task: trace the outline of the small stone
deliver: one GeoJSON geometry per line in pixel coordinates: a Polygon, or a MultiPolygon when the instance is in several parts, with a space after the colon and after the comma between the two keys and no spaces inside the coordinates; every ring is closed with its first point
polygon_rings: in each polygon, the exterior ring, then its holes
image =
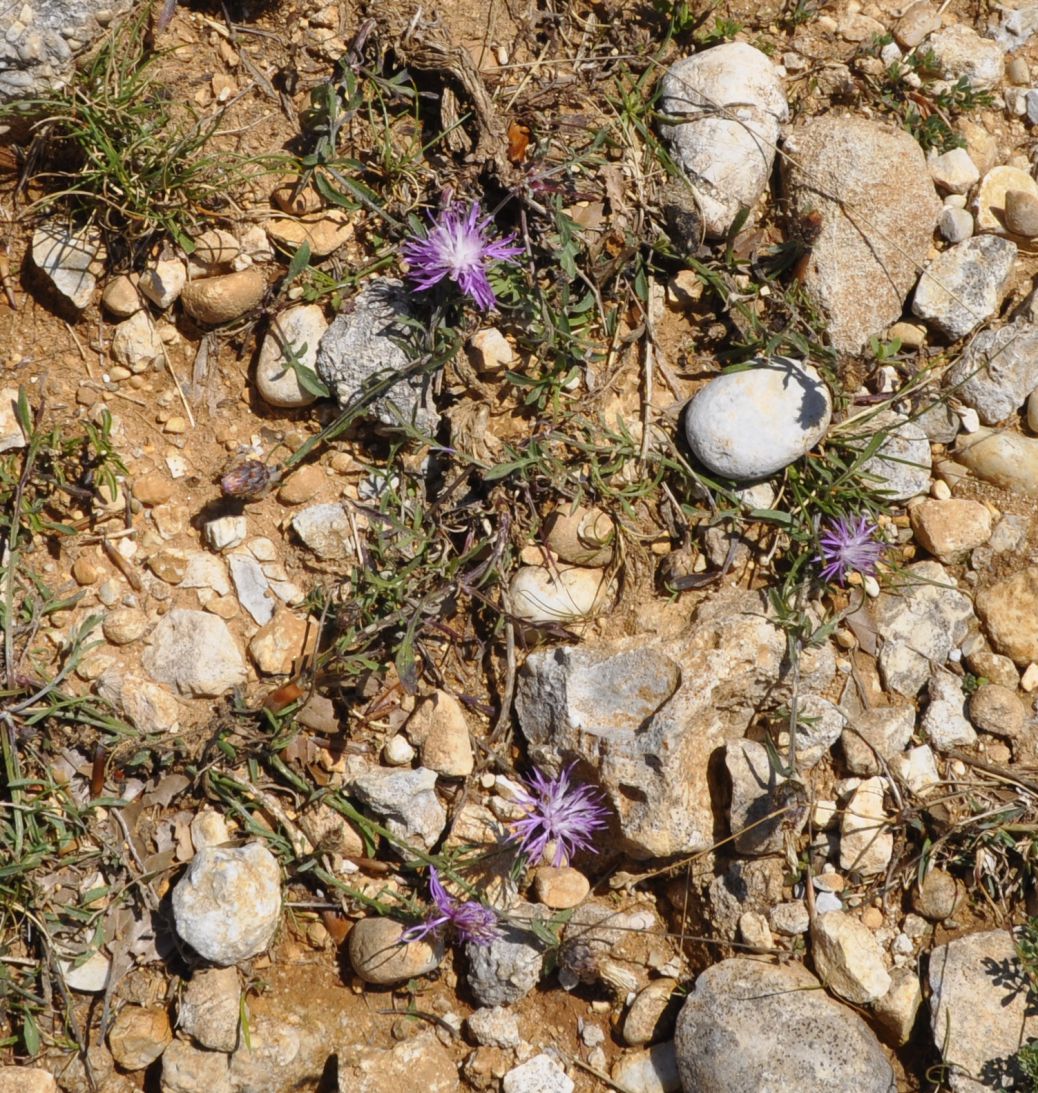
{"type": "Polygon", "coordinates": [[[816,971],[827,987],[846,1000],[858,1005],[871,1003],[886,993],[892,983],[882,960],[882,951],[877,940],[865,925],[843,912],[833,911],[816,915],[811,931],[812,953],[816,971]]]}
{"type": "Polygon", "coordinates": [[[123,319],[128,318],[142,309],[143,305],[135,283],[128,275],[120,274],[110,280],[105,287],[102,294],[102,304],[109,313],[116,318],[123,319]]]}
{"type": "Polygon", "coordinates": [[[517,617],[535,625],[557,623],[566,624],[588,618],[606,606],[612,598],[613,587],[607,580],[604,570],[575,567],[558,567],[553,571],[543,566],[523,566],[516,570],[510,582],[511,609],[517,617]]]}
{"type": "Polygon", "coordinates": [[[978,231],[1000,233],[1008,230],[1005,220],[1006,210],[1006,195],[1011,191],[1026,193],[1038,198],[1038,184],[1027,171],[1014,167],[1002,165],[994,168],[984,175],[974,200],[978,231]]]}
{"type": "Polygon", "coordinates": [[[928,158],[927,164],[931,176],[938,187],[948,193],[965,194],[980,180],[980,173],[966,149],[960,147],[928,158]]]}
{"type": "Polygon", "coordinates": [[[565,1072],[551,1056],[541,1053],[509,1071],[504,1077],[502,1084],[502,1093],[572,1093],[575,1084],[567,1076],[565,1072]]]}
{"type": "Polygon", "coordinates": [[[106,990],[112,963],[111,958],[101,951],[94,951],[82,964],[71,960],[59,960],[58,963],[66,986],[72,990],[83,993],[98,994],[106,990]]]}
{"type": "Polygon", "coordinates": [[[21,1065],[0,1065],[0,1093],[59,1093],[59,1088],[53,1076],[47,1070],[21,1065]]]}
{"type": "Polygon", "coordinates": [[[466,1018],[465,1025],[467,1031],[477,1044],[508,1049],[519,1047],[521,1041],[517,1016],[506,1007],[481,1007],[466,1018]]]}
{"type": "Polygon", "coordinates": [[[324,258],[351,241],[354,236],[353,224],[348,215],[338,210],[334,210],[296,219],[284,218],[265,221],[262,226],[273,243],[284,251],[295,253],[304,242],[310,249],[311,256],[315,259],[324,258]]]}
{"type": "Polygon", "coordinates": [[[240,253],[241,247],[234,235],[224,229],[210,229],[201,233],[194,241],[195,247],[191,254],[191,260],[212,270],[231,265],[240,253]]]}
{"type": "Polygon", "coordinates": [[[300,186],[299,179],[292,178],[277,186],[272,194],[272,199],[279,209],[288,214],[296,216],[302,216],[316,212],[322,207],[322,201],[320,196],[310,183],[300,186]]]}
{"type": "Polygon", "coordinates": [[[1021,56],[1016,56],[1010,59],[1006,67],[1006,71],[1007,79],[1014,85],[1023,87],[1029,85],[1031,80],[1029,68],[1026,59],[1021,56]]]}
{"type": "Polygon", "coordinates": [[[953,456],[979,478],[1005,489],[1015,490],[1031,496],[1038,496],[1038,439],[1023,436],[1013,431],[992,429],[980,426],[972,434],[959,436],[953,456]]]}
{"type": "Polygon", "coordinates": [[[1010,232],[1028,238],[1038,237],[1038,194],[1024,191],[1010,190],[1005,194],[1005,224],[1010,232]]]}
{"type": "Polygon", "coordinates": [[[938,223],[938,229],[943,239],[950,244],[957,244],[972,238],[974,231],[974,220],[972,214],[964,209],[945,206],[942,210],[938,223]]]}
{"type": "Polygon", "coordinates": [[[409,766],[417,754],[415,749],[403,734],[396,734],[387,740],[383,748],[383,759],[389,766],[409,766]]]}
{"type": "Polygon", "coordinates": [[[185,555],[186,567],[180,582],[185,587],[209,590],[219,596],[226,596],[230,590],[230,585],[225,564],[222,559],[201,551],[193,551],[185,555]]]}
{"type": "Polygon", "coordinates": [[[156,472],[134,478],[132,484],[133,496],[145,506],[152,507],[166,503],[173,497],[175,490],[172,480],[168,476],[156,472]]]}
{"type": "Polygon", "coordinates": [[[1038,660],[1038,566],[1031,566],[1011,576],[992,583],[978,592],[976,598],[976,610],[986,628],[991,644],[995,650],[1012,658],[1020,668],[1038,660]]]}
{"type": "Polygon", "coordinates": [[[147,631],[149,624],[149,619],[145,612],[137,608],[122,608],[107,612],[102,623],[102,631],[107,641],[112,644],[120,646],[129,644],[137,640],[147,631]]]}
{"type": "Polygon", "coordinates": [[[291,525],[293,530],[304,544],[320,558],[328,560],[341,560],[351,556],[353,549],[353,534],[347,515],[342,505],[337,503],[311,505],[292,516],[291,525]]]}
{"type": "Polygon", "coordinates": [[[847,769],[853,774],[871,776],[881,773],[885,765],[906,749],[915,728],[915,709],[909,706],[899,705],[895,706],[875,706],[864,710],[850,721],[850,731],[843,734],[840,743],[847,769]]]}
{"type": "Polygon", "coordinates": [[[230,966],[257,955],[268,948],[276,929],[281,907],[280,870],[276,859],[262,843],[254,842],[239,848],[204,848],[196,854],[187,872],[173,890],[172,903],[177,934],[203,957],[219,966],[230,966]]]}
{"type": "Polygon", "coordinates": [[[284,479],[278,491],[278,498],[282,503],[290,505],[303,504],[310,500],[319,492],[323,485],[326,477],[321,467],[316,464],[307,464],[284,479]]]}
{"type": "Polygon", "coordinates": [[[186,283],[187,271],[184,263],[180,259],[158,260],[154,266],[147,269],[139,276],[139,291],[160,309],[166,309],[179,297],[186,283]]]}
{"type": "Polygon", "coordinates": [[[798,834],[806,819],[806,810],[797,819],[783,807],[787,802],[788,780],[776,770],[767,747],[755,741],[742,739],[728,742],[725,752],[725,766],[731,780],[730,824],[737,852],[744,854],[772,853],[780,850],[789,831],[798,834]]]}
{"type": "Polygon", "coordinates": [[[965,892],[961,883],[944,870],[939,868],[931,868],[927,873],[921,885],[912,889],[912,906],[917,913],[932,922],[942,922],[952,916],[961,905],[965,897],[965,892]]]}
{"type": "Polygon", "coordinates": [[[40,225],[33,234],[31,250],[34,264],[51,282],[60,294],[80,311],[90,303],[96,286],[96,279],[91,270],[101,250],[101,237],[92,227],[77,231],[66,225],[51,222],[40,225]]]}
{"type": "Polygon", "coordinates": [[[251,639],[248,646],[250,655],[261,673],[268,675],[287,675],[291,673],[298,658],[304,654],[306,644],[312,647],[317,637],[316,627],[309,628],[305,619],[299,617],[286,607],[281,607],[274,612],[270,620],[251,639]],[[307,644],[308,632],[310,640],[307,644]]]}
{"type": "Polygon", "coordinates": [[[213,809],[207,808],[195,815],[190,824],[190,831],[193,845],[196,851],[206,847],[222,846],[228,842],[230,838],[229,830],[226,821],[222,815],[213,809]]]}
{"type": "Polygon", "coordinates": [[[922,1000],[922,992],[918,974],[914,967],[894,967],[890,972],[891,985],[887,992],[873,1004],[872,1012],[897,1045],[901,1045],[907,1042],[911,1035],[922,1000]]]}
{"type": "Polygon", "coordinates": [[[369,917],[357,922],[351,930],[348,938],[347,949],[351,966],[356,974],[367,983],[383,986],[393,986],[430,973],[440,964],[444,954],[443,941],[434,935],[404,944],[399,941],[407,926],[392,919],[381,917],[369,917]]]}
{"type": "Polygon", "coordinates": [[[623,1042],[631,1046],[642,1046],[671,1038],[680,1002],[675,993],[679,985],[673,978],[661,978],[652,981],[635,996],[623,1020],[622,1031],[623,1042]]]}
{"type": "Polygon", "coordinates": [[[909,514],[914,535],[921,546],[947,565],[963,560],[968,552],[988,541],[992,531],[991,512],[978,501],[951,498],[947,500],[925,500],[911,507],[909,514]]]}
{"type": "Polygon", "coordinates": [[[241,271],[188,282],[184,287],[181,298],[185,312],[199,323],[212,326],[233,321],[259,305],[267,289],[266,278],[257,268],[251,267],[241,271]]]}
{"type": "Polygon", "coordinates": [[[912,305],[913,314],[925,320],[949,339],[963,337],[996,312],[1007,289],[1017,254],[1017,245],[1006,239],[991,235],[980,235],[957,244],[937,256],[928,264],[916,288],[912,305]]]}
{"type": "Polygon", "coordinates": [[[933,669],[929,685],[929,704],[921,718],[920,727],[933,747],[939,752],[948,751],[958,747],[969,747],[976,743],[976,734],[965,714],[965,698],[959,677],[940,669],[933,669]]]}
{"type": "Polygon", "coordinates": [[[434,846],[446,825],[447,815],[435,792],[436,772],[420,767],[413,770],[374,768],[347,781],[347,789],[382,818],[389,830],[404,842],[427,852],[434,846]]]}
{"type": "Polygon", "coordinates": [[[111,350],[113,358],[135,372],[143,371],[156,362],[164,359],[163,344],[149,314],[141,309],[117,325],[112,337],[111,350]]]}
{"type": "Polygon", "coordinates": [[[916,423],[892,412],[882,412],[869,422],[870,440],[875,434],[884,433],[885,437],[877,450],[861,467],[861,473],[879,480],[872,483],[872,488],[883,491],[890,501],[904,501],[928,490],[932,460],[930,443],[925,433],[916,423]]]}
{"type": "Polygon", "coordinates": [[[537,985],[542,975],[545,953],[545,946],[521,919],[532,919],[535,915],[543,919],[550,917],[548,909],[520,901],[511,908],[512,919],[502,920],[500,936],[487,945],[466,944],[465,951],[468,960],[467,983],[479,1005],[490,1006],[511,1005],[529,994],[537,985]]]}
{"type": "MultiPolygon", "coordinates": [[[[424,1093],[454,1093],[461,1088],[457,1066],[439,1038],[446,1030],[414,1032],[414,1022],[403,1017],[398,1027],[406,1038],[389,1049],[358,1045],[356,1037],[347,1035],[338,1046],[338,1093],[401,1093],[417,1089],[424,1093]]],[[[257,1088],[253,1085],[241,1088],[257,1088]]]]}
{"type": "Polygon", "coordinates": [[[941,27],[941,15],[933,5],[926,0],[916,0],[901,16],[894,25],[894,36],[897,44],[906,49],[914,49],[930,34],[941,27]]]}
{"type": "Polygon", "coordinates": [[[206,522],[203,529],[203,533],[207,544],[216,552],[220,552],[232,549],[242,544],[248,535],[247,520],[245,516],[223,516],[206,522]]]}
{"type": "Polygon", "coordinates": [[[1005,63],[1002,47],[995,41],[982,37],[972,28],[962,24],[955,24],[929,34],[926,45],[936,59],[943,77],[954,82],[964,75],[975,90],[983,90],[995,87],[1004,79],[1005,63]]]}
{"type": "Polygon", "coordinates": [[[313,304],[289,308],[275,319],[263,340],[256,367],[256,381],[259,394],[268,405],[279,408],[297,408],[311,405],[318,396],[303,386],[296,370],[289,362],[286,349],[290,350],[301,367],[313,373],[316,380],[316,362],[318,347],[328,325],[320,306],[313,304]]]}
{"type": "Polygon", "coordinates": [[[928,330],[923,324],[902,321],[893,324],[887,331],[887,337],[890,341],[895,339],[900,342],[903,349],[918,349],[926,344],[928,330]]]}
{"type": "Polygon", "coordinates": [[[616,1061],[610,1073],[616,1088],[632,1093],[676,1093],[682,1089],[674,1043],[669,1041],[641,1051],[626,1052],[616,1061]]]}
{"type": "Polygon", "coordinates": [[[909,749],[903,756],[896,757],[893,766],[896,771],[914,793],[922,795],[929,788],[937,785],[941,781],[933,751],[928,744],[909,749]]]}
{"type": "Polygon", "coordinates": [[[467,777],[474,768],[474,760],[468,724],[460,704],[452,695],[443,691],[437,691],[421,702],[407,724],[407,736],[419,749],[422,765],[446,777],[467,777]]]}
{"type": "Polygon", "coordinates": [[[174,609],[163,617],[155,628],[152,646],[143,659],[146,668],[157,682],[171,684],[180,694],[196,696],[219,696],[245,681],[246,671],[244,660],[233,636],[222,619],[200,611],[174,609]]]}
{"type": "Polygon", "coordinates": [[[104,575],[104,570],[92,558],[82,556],[73,563],[72,570],[73,577],[80,586],[87,586],[95,584],[104,575]]]}
{"type": "Polygon", "coordinates": [[[227,561],[238,600],[255,622],[264,627],[274,615],[275,601],[270,593],[267,579],[260,565],[251,554],[243,552],[235,552],[227,555],[227,561]]]}
{"type": "Polygon", "coordinates": [[[774,932],[784,936],[793,937],[801,935],[808,931],[810,923],[809,913],[803,900],[798,900],[780,903],[771,908],[769,915],[769,925],[774,932]]]}
{"type": "Polygon", "coordinates": [[[117,1064],[125,1070],[133,1071],[145,1069],[158,1059],[172,1039],[172,1030],[165,1008],[127,1005],[118,1014],[108,1034],[109,1047],[117,1064]]]}
{"type": "Polygon", "coordinates": [[[871,931],[875,931],[879,929],[883,926],[884,920],[882,911],[878,908],[870,906],[864,909],[861,914],[861,923],[871,931]]]}
{"type": "Polygon", "coordinates": [[[229,1062],[226,1054],[196,1048],[186,1040],[175,1038],[168,1046],[162,1056],[162,1093],[233,1093],[229,1075],[229,1062]]]}
{"type": "Polygon", "coordinates": [[[542,866],[533,871],[533,891],[535,900],[553,909],[568,909],[576,906],[586,899],[590,891],[590,883],[584,875],[573,867],[562,867],[542,866]]]}
{"type": "Polygon", "coordinates": [[[1029,694],[1038,689],[1038,664],[1032,663],[1028,664],[1021,676],[1019,683],[1022,690],[1029,694]]]}
{"type": "Polygon", "coordinates": [[[497,328],[492,327],[480,330],[473,334],[468,343],[468,355],[473,365],[480,374],[494,374],[512,365],[515,359],[515,354],[511,345],[497,328]]]}
{"type": "Polygon", "coordinates": [[[847,804],[841,824],[840,853],[840,868],[846,872],[856,872],[864,876],[872,876],[885,870],[893,853],[893,837],[883,805],[884,787],[883,779],[879,776],[862,780],[847,804]]]}
{"type": "Polygon", "coordinates": [[[10,387],[0,389],[0,452],[23,448],[27,442],[18,420],[17,411],[19,400],[19,391],[10,387]]]}
{"type": "Polygon", "coordinates": [[[237,970],[232,967],[195,970],[184,986],[177,1012],[179,1029],[190,1036],[202,1046],[213,1051],[232,1052],[237,1048],[239,1040],[240,1008],[241,989],[237,970]]]}
{"type": "Polygon", "coordinates": [[[1024,705],[1012,689],[992,683],[982,684],[970,697],[968,707],[970,720],[977,729],[998,736],[1012,739],[1020,736],[1023,731],[1026,718],[1026,711],[1024,705]]]}
{"type": "Polygon", "coordinates": [[[685,415],[685,434],[693,453],[710,471],[737,480],[754,479],[772,474],[804,455],[825,435],[831,416],[831,395],[813,367],[787,358],[756,358],[746,370],[715,377],[694,397],[685,415]]]}

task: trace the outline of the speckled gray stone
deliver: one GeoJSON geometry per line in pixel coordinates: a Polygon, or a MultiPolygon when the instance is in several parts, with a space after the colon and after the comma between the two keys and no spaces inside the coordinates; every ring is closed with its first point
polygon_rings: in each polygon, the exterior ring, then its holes
{"type": "Polygon", "coordinates": [[[501,920],[501,935],[488,945],[469,943],[464,947],[469,964],[467,980],[474,997],[481,1006],[506,1006],[518,1001],[535,988],[542,974],[545,947],[527,924],[537,915],[546,922],[554,912],[540,905],[520,902],[512,907],[507,918],[501,920]]]}
{"type": "Polygon", "coordinates": [[[875,1035],[855,1012],[830,999],[814,976],[800,965],[773,966],[735,957],[713,965],[700,975],[678,1018],[675,1046],[683,1088],[701,1093],[756,1093],[795,1090],[799,1093],[895,1093],[894,1074],[875,1035]]]}
{"type": "Polygon", "coordinates": [[[974,408],[985,426],[997,424],[1016,412],[1038,385],[1038,328],[1033,323],[1021,320],[996,329],[979,332],[945,376],[944,382],[949,393],[966,405],[974,408]]]}
{"type": "Polygon", "coordinates": [[[929,487],[932,461],[930,444],[925,432],[914,422],[888,410],[868,421],[866,436],[870,438],[877,432],[886,431],[887,435],[874,455],[862,465],[862,472],[872,479],[871,486],[892,501],[904,501],[926,491],[929,487]]]}

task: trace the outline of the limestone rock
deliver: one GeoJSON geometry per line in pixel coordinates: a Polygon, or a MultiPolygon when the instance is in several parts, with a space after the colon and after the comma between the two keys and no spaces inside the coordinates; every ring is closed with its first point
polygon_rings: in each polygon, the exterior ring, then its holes
{"type": "Polygon", "coordinates": [[[588,896],[590,889],[590,882],[579,870],[566,866],[543,866],[533,870],[533,893],[537,901],[553,909],[567,909],[577,906],[588,896]]]}
{"type": "Polygon", "coordinates": [[[1005,65],[1003,50],[999,44],[988,38],[984,38],[971,28],[960,23],[933,32],[926,41],[926,46],[935,55],[943,77],[953,82],[965,75],[974,89],[980,90],[996,87],[1004,79],[1005,65]]]}
{"type": "Polygon", "coordinates": [[[352,969],[366,982],[383,986],[396,985],[429,973],[435,969],[443,958],[444,948],[442,940],[434,936],[404,944],[399,941],[407,926],[391,919],[379,917],[368,917],[355,924],[348,937],[348,953],[352,969]]]}
{"type": "Polygon", "coordinates": [[[884,871],[889,863],[893,849],[893,836],[884,806],[884,780],[877,776],[862,781],[847,803],[841,823],[840,852],[840,869],[849,872],[856,872],[864,876],[873,876],[884,871]]]}
{"type": "Polygon", "coordinates": [[[993,683],[984,683],[970,697],[968,704],[969,717],[974,726],[979,730],[1010,739],[1018,738],[1024,730],[1027,713],[1026,708],[1013,689],[993,683]]]}
{"type": "Polygon", "coordinates": [[[912,894],[912,906],[917,913],[932,922],[942,922],[952,916],[965,900],[965,891],[962,884],[946,871],[939,868],[930,868],[926,874],[921,884],[914,888],[912,894]]]}
{"type": "Polygon", "coordinates": [[[739,957],[718,962],[700,974],[678,1017],[675,1045],[683,1089],[700,1093],[759,1093],[763,1090],[795,1090],[799,1093],[891,1093],[896,1087],[893,1072],[874,1034],[856,1013],[829,998],[813,975],[800,965],[773,966],[739,957]]]}
{"type": "Polygon", "coordinates": [[[282,607],[277,609],[270,619],[249,641],[249,653],[260,672],[269,675],[286,675],[291,673],[297,660],[306,650],[307,645],[312,648],[317,636],[316,624],[309,626],[306,621],[287,608],[282,607]]]}
{"type": "Polygon", "coordinates": [[[539,1053],[518,1066],[510,1070],[504,1077],[502,1084],[502,1093],[572,1093],[574,1084],[557,1061],[546,1053],[539,1053]]]}
{"type": "Polygon", "coordinates": [[[467,777],[474,769],[474,759],[467,720],[459,702],[447,692],[437,690],[421,703],[407,723],[407,734],[411,742],[419,747],[422,765],[446,777],[467,777]]]}
{"type": "Polygon", "coordinates": [[[197,853],[188,870],[174,888],[172,902],[177,934],[208,961],[221,966],[233,965],[261,953],[268,947],[276,929],[281,907],[280,869],[274,856],[258,841],[239,848],[204,848],[197,853]]]}
{"type": "Polygon", "coordinates": [[[864,1005],[875,1001],[886,993],[892,983],[883,961],[882,950],[873,933],[857,919],[840,911],[831,911],[823,914],[816,914],[811,930],[812,952],[815,970],[827,987],[846,1000],[855,1004],[864,1005]]]}
{"type": "Polygon", "coordinates": [[[283,250],[293,254],[304,243],[310,248],[311,258],[318,259],[326,257],[353,239],[354,235],[353,225],[347,214],[340,210],[332,210],[298,218],[287,217],[265,221],[262,226],[273,243],[283,250]]]}
{"type": "Polygon", "coordinates": [[[196,970],[184,986],[177,1012],[178,1028],[194,1039],[203,1047],[214,1051],[231,1052],[238,1046],[241,990],[237,970],[232,967],[196,970]]]}
{"type": "Polygon", "coordinates": [[[93,271],[101,250],[100,235],[90,228],[76,230],[56,222],[48,222],[38,226],[33,235],[31,248],[33,263],[51,282],[56,290],[77,309],[82,310],[91,302],[96,286],[96,278],[93,271]]]}
{"type": "Polygon", "coordinates": [[[985,426],[997,424],[1016,412],[1038,385],[1038,331],[1031,322],[1018,321],[998,328],[981,331],[970,343],[947,373],[944,382],[957,399],[975,410],[985,426]]]}
{"type": "Polygon", "coordinates": [[[965,697],[959,677],[940,669],[933,669],[929,684],[929,704],[921,717],[920,727],[933,747],[941,753],[959,747],[969,747],[976,743],[976,734],[965,713],[965,697]]]}
{"type": "Polygon", "coordinates": [[[981,426],[972,433],[961,435],[957,441],[953,454],[955,459],[964,465],[978,477],[997,486],[1032,496],[1038,496],[1038,440],[1010,431],[995,430],[981,426]]]}
{"type": "Polygon", "coordinates": [[[851,774],[870,776],[880,774],[883,770],[883,764],[891,761],[907,747],[915,727],[915,710],[909,706],[875,706],[864,710],[850,720],[850,731],[844,733],[841,739],[841,745],[846,765],[851,774]]]}
{"type": "Polygon", "coordinates": [[[866,434],[854,437],[854,444],[863,444],[879,433],[885,433],[885,437],[876,452],[862,464],[861,472],[872,480],[872,488],[883,493],[891,501],[905,501],[929,489],[932,460],[929,440],[918,424],[891,411],[884,411],[865,423],[866,434]]]}
{"type": "Polygon", "coordinates": [[[708,236],[723,237],[741,208],[752,209],[767,186],[782,123],[788,119],[788,106],[776,68],[766,55],[743,42],[730,42],[715,46],[672,64],[661,80],[661,108],[664,113],[688,119],[680,124],[661,128],[671,147],[672,155],[695,189],[708,236]]]}
{"type": "Polygon", "coordinates": [[[483,1006],[501,1006],[513,1004],[531,992],[541,979],[546,948],[527,923],[537,916],[546,921],[553,914],[549,909],[521,902],[510,908],[510,917],[500,922],[501,934],[488,945],[466,944],[465,950],[468,961],[467,982],[477,1002],[483,1006]]]}
{"type": "Polygon", "coordinates": [[[840,352],[854,353],[901,316],[906,297],[916,282],[919,268],[928,258],[933,232],[941,210],[920,146],[909,134],[866,119],[850,116],[827,115],[810,120],[794,129],[784,144],[790,157],[782,165],[793,216],[821,215],[821,225],[805,270],[804,287],[826,316],[831,343],[840,352]]]}
{"type": "Polygon", "coordinates": [[[894,967],[890,972],[891,985],[887,992],[873,1004],[873,1012],[876,1018],[895,1044],[901,1045],[907,1042],[911,1035],[922,1001],[921,985],[915,967],[894,967]]]}
{"type": "Polygon", "coordinates": [[[675,979],[665,977],[653,980],[637,994],[629,1006],[622,1025],[623,1042],[632,1046],[642,1046],[669,1038],[672,1034],[678,1007],[674,1004],[680,1001],[680,996],[674,996],[679,984],[675,979]]]}
{"type": "Polygon", "coordinates": [[[725,374],[712,379],[692,400],[685,415],[685,433],[692,452],[712,472],[737,480],[756,479],[772,474],[804,455],[824,436],[831,418],[831,395],[815,369],[785,357],[752,360],[747,370],[725,374]]]}
{"type": "Polygon", "coordinates": [[[518,1047],[521,1041],[517,1017],[513,1012],[503,1006],[482,1007],[469,1015],[465,1022],[467,1031],[477,1043],[486,1046],[494,1046],[507,1049],[518,1047]]]}
{"type": "Polygon", "coordinates": [[[1038,660],[1038,566],[1031,566],[1011,576],[995,582],[980,590],[976,597],[977,612],[984,624],[992,645],[996,651],[1010,657],[1020,668],[1038,660]]]}
{"type": "Polygon", "coordinates": [[[984,176],[978,188],[974,203],[978,232],[1008,233],[1005,213],[1006,197],[1009,192],[1023,193],[1038,197],[1038,184],[1027,171],[1006,165],[992,167],[984,176]]]}
{"type": "Polygon", "coordinates": [[[512,611],[519,618],[534,625],[565,624],[585,619],[604,609],[612,599],[612,587],[603,570],[578,567],[558,567],[554,571],[544,566],[523,566],[515,571],[509,585],[512,611]]]}
{"type": "Polygon", "coordinates": [[[128,275],[120,274],[110,280],[106,285],[102,293],[102,303],[106,310],[113,316],[124,320],[142,309],[143,305],[134,280],[128,275]]]}
{"type": "Polygon", "coordinates": [[[302,386],[285,353],[286,348],[290,349],[303,367],[315,373],[318,347],[328,325],[320,306],[312,304],[290,308],[277,317],[263,340],[256,367],[256,379],[258,392],[267,404],[279,408],[296,408],[309,405],[315,401],[317,396],[302,386]]]}
{"type": "Polygon", "coordinates": [[[168,308],[180,295],[186,283],[187,271],[184,262],[177,258],[159,260],[142,273],[138,283],[139,291],[160,309],[168,308]]]}
{"type": "Polygon", "coordinates": [[[768,750],[763,744],[745,739],[727,742],[725,754],[725,763],[732,785],[730,824],[737,854],[755,854],[783,852],[787,831],[797,836],[807,819],[807,808],[782,811],[798,799],[793,795],[795,788],[775,768],[768,750]]]}
{"type": "Polygon", "coordinates": [[[435,793],[436,775],[434,771],[419,767],[413,770],[374,768],[347,781],[347,789],[373,811],[398,838],[425,851],[430,851],[442,832],[447,820],[446,812],[435,793]]]}
{"type": "Polygon", "coordinates": [[[402,1093],[406,1090],[415,1090],[424,1093],[456,1093],[460,1085],[457,1069],[449,1053],[430,1029],[389,1048],[358,1046],[352,1039],[339,1048],[338,1093],[402,1093]]]}
{"type": "Polygon", "coordinates": [[[116,1062],[123,1068],[130,1071],[145,1069],[160,1057],[172,1038],[172,1031],[166,1009],[159,1007],[147,1007],[128,1005],[119,1012],[108,1034],[109,1047],[116,1062]]]}
{"type": "Polygon", "coordinates": [[[162,1055],[162,1093],[233,1093],[230,1081],[228,1057],[222,1053],[200,1049],[181,1039],[174,1039],[162,1055]]]}
{"type": "Polygon", "coordinates": [[[180,694],[198,696],[219,696],[246,680],[246,668],[240,649],[224,621],[207,612],[174,609],[161,619],[153,633],[153,645],[143,658],[144,666],[157,682],[171,684],[180,694]]]}
{"type": "Polygon", "coordinates": [[[213,326],[223,324],[239,318],[258,306],[264,297],[267,288],[266,279],[262,272],[253,266],[242,271],[189,281],[183,288],[182,301],[185,312],[202,325],[213,326]]]}
{"type": "Polygon", "coordinates": [[[136,373],[145,370],[156,362],[163,360],[163,343],[149,314],[143,310],[139,310],[117,326],[112,336],[111,350],[113,359],[136,373]]]}
{"type": "Polygon", "coordinates": [[[291,521],[292,528],[306,546],[322,559],[339,560],[349,557],[353,551],[353,536],[348,517],[342,505],[337,503],[327,503],[308,506],[295,514],[291,521]]]}
{"type": "Polygon", "coordinates": [[[992,523],[990,511],[979,502],[967,499],[950,498],[945,500],[927,499],[912,507],[909,511],[913,532],[920,545],[944,563],[949,564],[961,561],[968,552],[988,541],[991,535],[992,523]]]}

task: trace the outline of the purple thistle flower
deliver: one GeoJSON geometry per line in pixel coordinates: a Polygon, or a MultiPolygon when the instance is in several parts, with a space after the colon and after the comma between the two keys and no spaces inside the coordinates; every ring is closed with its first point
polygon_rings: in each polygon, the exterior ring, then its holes
{"type": "Polygon", "coordinates": [[[557,867],[565,860],[570,861],[578,849],[595,851],[592,834],[607,827],[607,811],[597,790],[587,785],[574,786],[569,783],[573,767],[572,763],[554,779],[550,779],[535,769],[526,783],[530,790],[521,792],[519,801],[527,810],[527,816],[512,822],[512,839],[518,842],[520,850],[530,864],[539,862],[549,844],[554,843],[553,865],[557,867]]]}
{"type": "Polygon", "coordinates": [[[466,210],[461,203],[453,202],[447,205],[424,237],[412,237],[401,245],[401,254],[410,267],[408,275],[418,290],[428,290],[445,278],[449,278],[483,310],[489,310],[497,303],[487,276],[487,263],[494,261],[511,259],[522,253],[522,248],[513,243],[514,235],[495,241],[487,240],[487,230],[493,219],[488,215],[481,218],[481,209],[478,201],[474,201],[466,210]]]}
{"type": "Polygon", "coordinates": [[[446,926],[452,926],[459,940],[480,945],[488,945],[500,935],[497,918],[493,910],[475,901],[459,901],[446,892],[439,880],[436,868],[430,865],[429,876],[429,889],[436,912],[423,922],[404,931],[399,940],[406,944],[439,932],[446,926]]]}
{"type": "Polygon", "coordinates": [[[836,580],[842,587],[849,572],[855,571],[865,575],[873,575],[887,544],[876,539],[877,526],[865,516],[853,517],[844,517],[831,520],[819,539],[820,553],[815,560],[821,567],[821,578],[826,581],[836,580]]]}

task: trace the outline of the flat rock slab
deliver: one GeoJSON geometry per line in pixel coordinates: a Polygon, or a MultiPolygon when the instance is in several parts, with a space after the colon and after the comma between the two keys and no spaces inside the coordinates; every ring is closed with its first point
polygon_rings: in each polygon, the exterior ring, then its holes
{"type": "Polygon", "coordinates": [[[74,307],[81,310],[89,304],[96,288],[95,265],[101,250],[101,240],[98,234],[87,229],[75,231],[66,225],[55,223],[46,223],[37,228],[32,238],[32,256],[34,265],[49,279],[60,294],[70,301],[74,307]]]}
{"type": "Polygon", "coordinates": [[[983,330],[973,339],[944,378],[944,383],[954,397],[976,410],[981,421],[988,426],[998,424],[1022,407],[1027,398],[1038,386],[1038,329],[1032,323],[1020,321],[994,330],[983,330]]]}
{"type": "Polygon", "coordinates": [[[802,284],[827,318],[829,339],[837,351],[854,353],[901,316],[906,299],[926,261],[941,208],[921,148],[908,133],[865,119],[830,115],[810,120],[790,133],[785,143],[784,183],[794,217],[821,218],[802,284]]]}
{"type": "Polygon", "coordinates": [[[896,1084],[891,1066],[874,1034],[854,1011],[830,999],[814,976],[800,965],[773,966],[735,957],[712,966],[700,975],[678,1018],[675,1046],[683,1089],[705,1093],[895,1093],[896,1084]]]}
{"type": "Polygon", "coordinates": [[[246,666],[242,653],[224,620],[208,612],[174,609],[162,618],[153,634],[153,645],[143,659],[144,665],[156,682],[172,685],[179,694],[197,696],[219,696],[246,680],[246,666]]]}

